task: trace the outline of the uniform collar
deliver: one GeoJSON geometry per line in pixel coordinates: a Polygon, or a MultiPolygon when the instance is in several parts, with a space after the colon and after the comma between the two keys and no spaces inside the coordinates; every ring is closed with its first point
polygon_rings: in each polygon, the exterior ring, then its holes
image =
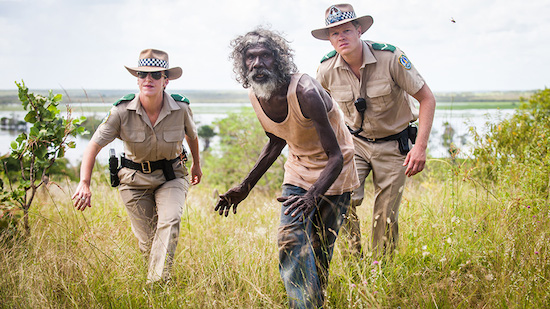
{"type": "Polygon", "coordinates": [[[373,64],[377,62],[376,58],[372,52],[371,47],[366,41],[362,41],[363,47],[363,67],[364,67],[369,64],[373,64]]]}
{"type": "MultiPolygon", "coordinates": [[[[362,48],[363,56],[363,63],[361,67],[363,69],[366,65],[376,63],[377,61],[374,55],[371,50],[371,47],[364,41],[362,41],[363,49],[362,48]]],[[[343,57],[339,54],[338,53],[334,66],[335,67],[349,68],[348,64],[345,61],[343,57]]]]}
{"type": "MultiPolygon", "coordinates": [[[[176,102],[170,95],[163,91],[163,106],[160,113],[158,118],[155,124],[155,126],[163,120],[167,116],[173,111],[181,109],[179,105],[176,102]]],[[[141,116],[145,122],[153,127],[150,123],[148,118],[141,105],[139,99],[139,94],[128,104],[127,109],[130,110],[135,110],[137,114],[141,116]]]]}
{"type": "MultiPolygon", "coordinates": [[[[180,108],[180,107],[176,102],[170,95],[165,92],[163,94],[163,110],[171,112],[172,111],[181,109],[180,108]]],[[[139,95],[140,94],[136,95],[134,99],[130,101],[127,107],[127,109],[132,110],[139,111],[138,114],[142,111],[141,105],[139,99],[139,95]]]]}

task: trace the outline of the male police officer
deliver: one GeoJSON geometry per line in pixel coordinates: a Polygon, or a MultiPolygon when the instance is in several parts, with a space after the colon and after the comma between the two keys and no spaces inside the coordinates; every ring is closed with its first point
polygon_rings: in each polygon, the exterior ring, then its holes
{"type": "Polygon", "coordinates": [[[326,11],[325,16],[326,27],[311,31],[314,37],[321,40],[329,40],[335,50],[324,57],[318,69],[317,79],[338,103],[345,115],[346,122],[353,135],[356,152],[355,158],[361,185],[354,193],[347,221],[342,230],[347,232],[351,251],[360,255],[361,249],[359,221],[356,214],[356,206],[361,205],[364,195],[364,181],[372,170],[375,193],[372,244],[375,256],[394,250],[398,240],[398,212],[406,178],[421,172],[425,166],[427,145],[435,108],[435,99],[429,87],[403,52],[392,45],[361,40],[361,35],[374,23],[371,16],[356,17],[353,7],[347,3],[330,6],[326,11]],[[413,148],[409,149],[409,134],[414,141],[416,134],[416,127],[410,127],[410,123],[419,120],[418,137],[413,148]],[[410,97],[414,97],[420,104],[419,114],[410,97]]]}

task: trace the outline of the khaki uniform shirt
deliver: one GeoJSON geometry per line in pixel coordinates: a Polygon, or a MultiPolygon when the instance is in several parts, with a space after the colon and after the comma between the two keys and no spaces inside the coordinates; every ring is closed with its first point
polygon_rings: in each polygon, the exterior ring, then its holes
{"type": "Polygon", "coordinates": [[[132,101],[123,101],[112,108],[108,116],[95,132],[91,140],[103,147],[116,138],[123,140],[126,157],[135,162],[155,161],[163,159],[169,160],[178,157],[183,149],[183,140],[187,134],[192,140],[198,136],[192,112],[187,103],[175,100],[165,92],[161,113],[153,127],[139,100],[139,94],[132,101]]]}
{"type": "MultiPolygon", "coordinates": [[[[273,121],[266,115],[253,92],[249,92],[250,99],[259,120],[265,131],[285,140],[289,148],[289,154],[285,167],[284,184],[291,184],[307,190],[315,183],[326,166],[329,159],[321,144],[319,136],[311,120],[303,116],[296,92],[298,83],[303,74],[293,74],[287,93],[288,109],[288,114],[285,120],[279,123],[273,121]]],[[[333,106],[328,113],[328,118],[336,137],[344,159],[342,171],[338,177],[325,193],[325,195],[340,195],[346,192],[351,192],[360,185],[356,170],[354,156],[355,152],[352,137],[345,125],[342,115],[336,104],[332,99],[333,106]]]]}
{"type": "Polygon", "coordinates": [[[401,50],[390,45],[376,43],[369,41],[363,41],[363,63],[360,69],[361,79],[356,77],[342,57],[338,54],[322,62],[317,70],[317,79],[338,103],[344,113],[346,124],[355,130],[361,125],[361,118],[354,105],[355,100],[361,97],[365,99],[367,103],[361,136],[373,139],[381,138],[398,133],[405,129],[411,121],[415,121],[418,117],[418,112],[411,96],[417,93],[425,83],[422,77],[401,50]]]}

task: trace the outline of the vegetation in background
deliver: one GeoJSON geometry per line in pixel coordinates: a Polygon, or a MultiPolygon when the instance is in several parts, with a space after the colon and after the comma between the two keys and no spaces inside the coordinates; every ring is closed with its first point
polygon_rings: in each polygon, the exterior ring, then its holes
{"type": "Polygon", "coordinates": [[[520,197],[537,204],[549,202],[548,195],[550,191],[550,88],[536,92],[531,98],[521,100],[521,105],[511,118],[496,124],[491,124],[489,132],[484,136],[480,136],[474,129],[473,133],[477,145],[474,153],[477,163],[479,179],[485,184],[492,183],[502,187],[515,187],[520,193],[516,197],[520,197]]]}
{"type": "Polygon", "coordinates": [[[204,140],[204,146],[203,151],[208,151],[210,147],[210,144],[211,140],[216,134],[213,127],[209,125],[202,125],[197,129],[198,136],[204,140]]]}
{"type": "MultiPolygon", "coordinates": [[[[47,97],[30,93],[24,83],[17,83],[19,91],[18,97],[27,113],[24,120],[32,125],[28,133],[21,133],[11,144],[11,158],[18,160],[19,165],[16,169],[20,174],[16,181],[9,177],[2,177],[9,182],[5,183],[0,177],[0,214],[10,214],[15,210],[22,210],[25,232],[30,235],[30,227],[28,221],[28,213],[37,191],[44,184],[48,184],[48,176],[52,167],[58,158],[63,158],[66,149],[75,147],[74,141],[69,141],[69,137],[74,137],[85,133],[84,128],[79,126],[85,118],[72,119],[69,111],[66,119],[59,116],[60,112],[58,106],[62,96],[59,94],[55,95],[50,91],[47,97]]],[[[9,176],[10,171],[7,160],[2,160],[3,167],[0,174],[9,176]]]]}
{"type": "Polygon", "coordinates": [[[103,118],[101,118],[94,116],[89,116],[91,117],[86,117],[84,121],[79,125],[84,128],[85,131],[89,133],[89,134],[84,135],[84,137],[88,137],[91,138],[91,137],[97,128],[101,123],[103,120],[103,118]]]}
{"type": "MultiPolygon", "coordinates": [[[[173,281],[169,284],[152,289],[146,285],[146,266],[131,232],[130,223],[116,189],[109,187],[105,169],[95,169],[92,182],[94,194],[91,208],[83,213],[75,210],[70,199],[72,189],[77,185],[72,182],[39,190],[40,202],[31,211],[34,233],[24,241],[0,242],[0,308],[11,308],[287,308],[286,294],[279,276],[276,237],[281,205],[274,199],[280,191],[280,179],[265,182],[240,204],[238,214],[222,218],[213,211],[217,188],[221,191],[239,182],[255,161],[266,138],[252,111],[244,111],[216,124],[224,148],[215,148],[203,154],[203,183],[190,189],[182,222],[180,239],[174,262],[173,281]]],[[[400,244],[391,259],[374,260],[368,250],[362,260],[344,259],[341,253],[345,242],[338,240],[330,270],[326,308],[550,308],[550,235],[548,131],[550,106],[550,92],[544,89],[532,96],[512,118],[492,127],[486,135],[476,135],[477,145],[471,158],[429,159],[425,172],[408,179],[400,210],[400,244]]],[[[362,222],[363,246],[368,248],[371,229],[373,188],[367,184],[366,200],[358,210],[362,222]]],[[[282,174],[282,165],[272,166],[270,171],[282,174]]]]}
{"type": "MultiPolygon", "coordinates": [[[[239,113],[229,113],[227,117],[214,123],[217,129],[220,140],[219,144],[215,150],[209,151],[203,153],[203,173],[208,184],[212,186],[217,187],[220,191],[224,191],[240,183],[251,169],[259,156],[268,139],[255,114],[251,108],[245,108],[239,113]]],[[[283,167],[285,160],[285,155],[281,155],[278,159],[259,181],[254,190],[271,191],[281,187],[284,172],[283,167]]]]}

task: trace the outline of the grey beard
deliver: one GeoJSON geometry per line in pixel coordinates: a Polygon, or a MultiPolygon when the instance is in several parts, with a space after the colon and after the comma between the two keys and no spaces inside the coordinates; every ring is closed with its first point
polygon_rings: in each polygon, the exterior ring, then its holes
{"type": "Polygon", "coordinates": [[[271,97],[274,91],[278,88],[278,84],[276,80],[277,79],[271,78],[269,80],[263,83],[256,83],[255,81],[251,80],[249,82],[254,93],[257,97],[262,99],[269,100],[271,97]]]}

